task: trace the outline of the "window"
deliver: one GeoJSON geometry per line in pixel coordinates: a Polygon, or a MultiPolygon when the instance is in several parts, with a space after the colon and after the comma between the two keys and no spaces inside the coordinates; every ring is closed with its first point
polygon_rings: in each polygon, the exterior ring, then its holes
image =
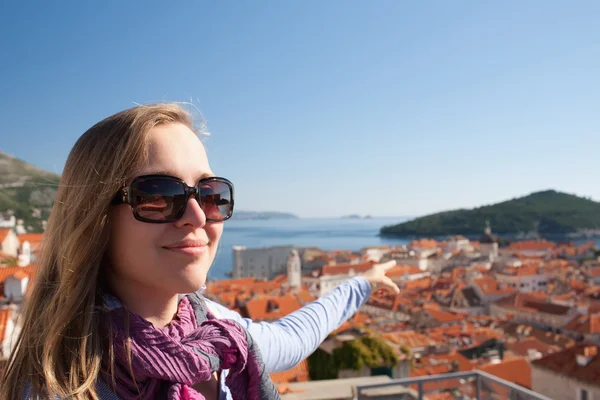
{"type": "Polygon", "coordinates": [[[580,400],[592,400],[590,393],[585,389],[578,388],[578,395],[577,399],[580,400]]]}

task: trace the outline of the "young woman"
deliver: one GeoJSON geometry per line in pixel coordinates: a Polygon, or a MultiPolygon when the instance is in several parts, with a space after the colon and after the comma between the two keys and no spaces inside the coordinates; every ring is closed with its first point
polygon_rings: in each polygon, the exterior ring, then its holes
{"type": "Polygon", "coordinates": [[[234,202],[233,185],[227,179],[215,176],[209,164],[204,147],[194,131],[190,115],[177,104],[163,104],[136,107],[111,116],[93,126],[77,141],[67,160],[44,240],[43,252],[34,286],[24,310],[23,325],[0,389],[1,398],[7,400],[24,398],[115,399],[183,399],[278,398],[268,373],[289,369],[313,352],[329,333],[351,316],[368,298],[374,284],[398,292],[398,288],[384,274],[393,264],[378,265],[362,276],[351,279],[326,296],[273,323],[256,323],[203,298],[201,294],[223,230],[223,222],[232,216],[234,202]]]}

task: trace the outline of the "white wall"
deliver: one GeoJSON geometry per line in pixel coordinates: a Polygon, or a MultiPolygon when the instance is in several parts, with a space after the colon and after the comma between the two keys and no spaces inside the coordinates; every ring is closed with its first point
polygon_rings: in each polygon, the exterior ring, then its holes
{"type": "Polygon", "coordinates": [[[523,276],[515,276],[498,273],[496,276],[497,281],[522,292],[545,291],[550,280],[551,276],[546,274],[542,274],[523,276]]]}
{"type": "Polygon", "coordinates": [[[17,235],[11,230],[7,235],[3,242],[0,245],[1,251],[5,253],[16,258],[18,254],[18,250],[20,246],[20,242],[17,235]]]}

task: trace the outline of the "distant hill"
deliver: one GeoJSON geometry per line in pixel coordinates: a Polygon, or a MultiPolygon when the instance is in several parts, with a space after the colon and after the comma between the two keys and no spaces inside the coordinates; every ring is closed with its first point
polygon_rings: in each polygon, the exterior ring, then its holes
{"type": "Polygon", "coordinates": [[[296,215],[290,213],[280,212],[269,212],[271,211],[263,212],[248,211],[240,210],[241,211],[235,210],[232,219],[237,220],[260,220],[283,219],[299,219],[296,215]]]}
{"type": "Polygon", "coordinates": [[[56,196],[57,186],[60,179],[59,175],[42,170],[14,157],[0,151],[0,213],[5,214],[11,210],[17,218],[24,220],[25,227],[32,232],[42,232],[42,221],[47,219],[56,196]]]}
{"type": "Polygon", "coordinates": [[[495,233],[510,235],[535,231],[542,235],[558,235],[578,233],[587,230],[600,230],[600,203],[590,199],[551,190],[532,193],[527,196],[473,209],[464,209],[442,212],[418,218],[396,225],[383,227],[380,231],[381,235],[396,236],[442,236],[455,234],[474,235],[481,233],[489,221],[495,233]]]}

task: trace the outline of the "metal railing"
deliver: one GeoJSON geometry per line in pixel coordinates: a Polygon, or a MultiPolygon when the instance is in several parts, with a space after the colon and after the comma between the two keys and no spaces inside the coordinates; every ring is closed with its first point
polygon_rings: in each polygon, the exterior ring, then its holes
{"type": "Polygon", "coordinates": [[[553,400],[545,396],[518,385],[481,371],[474,371],[453,373],[411,378],[397,379],[382,383],[356,386],[356,400],[389,400],[393,399],[408,400],[427,400],[428,396],[446,392],[451,393],[454,399],[461,400],[553,400]],[[412,394],[407,393],[407,389],[411,389],[412,394]]]}

